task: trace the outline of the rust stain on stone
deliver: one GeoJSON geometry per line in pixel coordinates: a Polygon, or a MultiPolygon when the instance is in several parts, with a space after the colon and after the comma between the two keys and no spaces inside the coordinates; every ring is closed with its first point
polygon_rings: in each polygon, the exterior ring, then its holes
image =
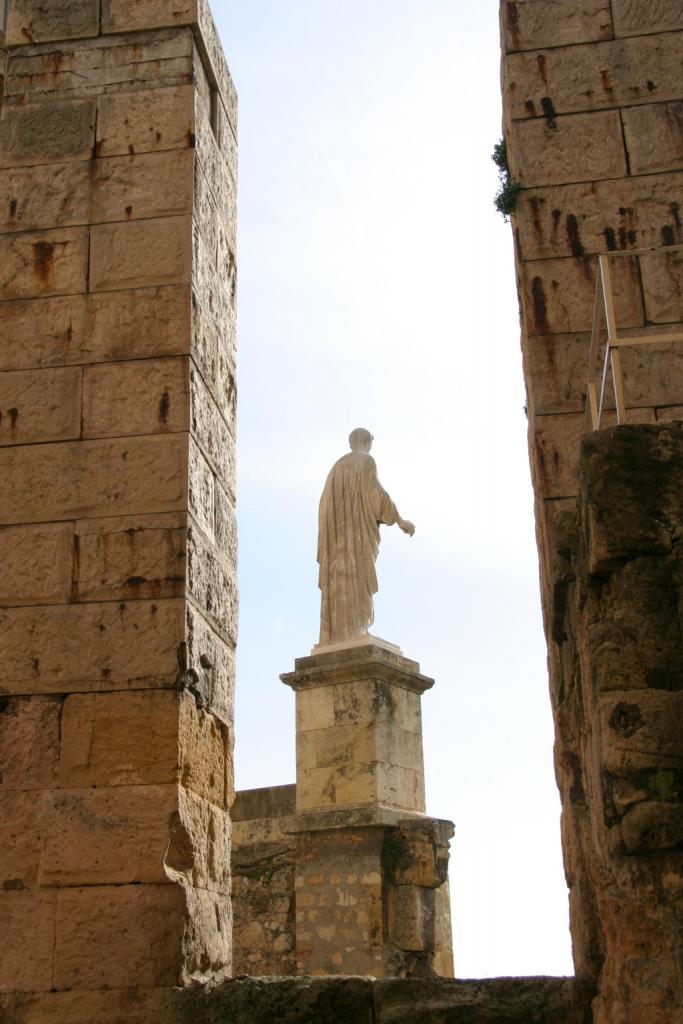
{"type": "Polygon", "coordinates": [[[133,208],[131,205],[125,207],[125,212],[128,218],[130,218],[132,214],[133,208]]]}
{"type": "Polygon", "coordinates": [[[552,130],[556,131],[557,127],[555,119],[557,117],[551,97],[542,97],[541,104],[543,110],[543,114],[547,121],[548,125],[552,130]]]}
{"type": "Polygon", "coordinates": [[[518,48],[520,43],[519,28],[519,17],[516,0],[508,0],[506,7],[506,20],[514,48],[518,48]]]}
{"type": "Polygon", "coordinates": [[[534,313],[534,322],[537,334],[547,334],[551,333],[547,319],[547,300],[543,286],[542,280],[538,275],[532,279],[531,291],[534,313]]]}
{"type": "Polygon", "coordinates": [[[538,54],[536,59],[537,61],[538,71],[542,81],[544,85],[548,85],[547,73],[546,68],[546,58],[544,54],[538,54]]]}
{"type": "Polygon", "coordinates": [[[542,225],[540,213],[540,204],[539,197],[535,196],[529,197],[529,204],[531,209],[533,225],[535,232],[542,237],[542,225]]]}
{"type": "Polygon", "coordinates": [[[530,116],[535,117],[536,115],[536,110],[535,103],[531,100],[526,100],[524,105],[527,112],[530,116]]]}
{"type": "Polygon", "coordinates": [[[611,83],[608,70],[603,68],[600,72],[601,86],[610,99],[614,99],[614,89],[611,83]]]}
{"type": "Polygon", "coordinates": [[[129,155],[133,156],[134,154],[135,156],[135,149],[133,145],[129,143],[128,149],[129,155]]]}
{"type": "Polygon", "coordinates": [[[567,215],[566,222],[566,226],[567,240],[572,253],[576,257],[584,257],[585,250],[580,238],[578,222],[577,218],[573,213],[567,215]]]}
{"type": "Polygon", "coordinates": [[[9,208],[10,212],[10,219],[14,219],[17,209],[18,202],[16,198],[11,199],[9,208]]]}
{"type": "Polygon", "coordinates": [[[16,426],[16,424],[18,417],[18,410],[16,407],[8,408],[8,412],[10,419],[11,429],[14,430],[16,426]]]}
{"type": "Polygon", "coordinates": [[[605,238],[606,243],[608,251],[616,251],[617,248],[615,232],[611,227],[605,227],[603,230],[603,234],[605,238]]]}
{"type": "Polygon", "coordinates": [[[165,389],[159,403],[159,418],[162,423],[166,423],[170,407],[170,398],[168,390],[165,389]]]}
{"type": "Polygon", "coordinates": [[[37,242],[32,245],[34,256],[33,262],[35,275],[45,284],[48,284],[54,264],[54,244],[47,242],[37,242]]]}
{"type": "Polygon", "coordinates": [[[674,230],[671,225],[664,225],[661,229],[662,245],[669,246],[674,245],[676,241],[674,230]]]}
{"type": "Polygon", "coordinates": [[[188,146],[191,148],[195,148],[196,144],[196,139],[195,134],[190,131],[189,130],[187,134],[188,146]]]}

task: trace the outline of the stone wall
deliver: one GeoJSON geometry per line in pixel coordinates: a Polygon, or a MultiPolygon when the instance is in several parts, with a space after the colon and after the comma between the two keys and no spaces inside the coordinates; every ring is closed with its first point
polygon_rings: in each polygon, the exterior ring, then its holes
{"type": "Polygon", "coordinates": [[[271,976],[296,974],[295,935],[295,881],[296,837],[288,831],[295,809],[296,793],[294,784],[239,792],[232,809],[233,830],[232,897],[234,923],[233,968],[235,975],[271,976]]]}
{"type": "Polygon", "coordinates": [[[0,631],[0,817],[2,824],[0,913],[4,933],[0,992],[148,988],[227,977],[231,966],[229,883],[233,669],[236,622],[234,478],[234,334],[235,94],[206,4],[85,0],[77,3],[10,0],[0,134],[0,481],[0,631]]]}
{"type": "MultiPolygon", "coordinates": [[[[653,247],[659,250],[642,256],[612,258],[617,323],[622,334],[642,333],[643,325],[654,331],[670,331],[683,322],[683,252],[666,248],[683,242],[683,71],[680,55],[683,39],[683,13],[677,0],[501,0],[502,78],[505,135],[511,174],[521,186],[513,221],[529,426],[530,459],[535,492],[544,602],[548,608],[550,567],[555,551],[554,525],[557,515],[571,506],[578,493],[578,462],[598,254],[653,247]]],[[[679,417],[683,411],[683,346],[664,345],[622,350],[626,397],[630,422],[653,422],[679,417]]]]}
{"type": "Polygon", "coordinates": [[[452,825],[422,816],[395,815],[393,825],[359,809],[339,813],[336,821],[296,813],[296,786],[290,785],[238,792],[233,809],[232,897],[234,921],[233,967],[235,975],[370,974],[380,977],[453,977],[453,965],[448,878],[448,848],[452,825]]]}
{"type": "Polygon", "coordinates": [[[672,1024],[683,1019],[683,962],[681,957],[683,850],[683,629],[681,616],[683,501],[683,422],[610,428],[587,435],[582,448],[580,515],[566,518],[561,556],[556,566],[553,608],[558,666],[551,682],[558,733],[556,748],[558,778],[563,798],[563,841],[571,894],[571,921],[577,972],[598,981],[595,1021],[606,1024],[624,1020],[632,1024],[672,1024]]]}
{"type": "Polygon", "coordinates": [[[683,320],[683,271],[681,210],[683,185],[683,9],[673,0],[515,0],[502,0],[504,128],[511,174],[520,186],[513,223],[542,593],[556,731],[556,772],[563,802],[563,837],[576,970],[596,984],[595,1020],[605,1024],[678,1021],[683,995],[677,945],[681,837],[679,831],[680,708],[676,705],[680,659],[675,543],[680,534],[679,508],[672,494],[680,487],[678,423],[683,413],[683,346],[661,345],[622,350],[628,426],[587,436],[580,461],[597,255],[611,251],[617,323],[621,335],[678,330],[683,320]]]}

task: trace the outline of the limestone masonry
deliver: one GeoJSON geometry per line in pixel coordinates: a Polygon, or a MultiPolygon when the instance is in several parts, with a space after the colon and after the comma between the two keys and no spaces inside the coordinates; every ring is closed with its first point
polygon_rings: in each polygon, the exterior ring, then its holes
{"type": "Polygon", "coordinates": [[[681,772],[683,768],[680,585],[676,550],[681,534],[680,420],[683,415],[683,345],[653,345],[622,350],[628,425],[587,436],[581,445],[598,253],[610,253],[619,334],[664,333],[682,329],[683,294],[683,7],[678,0],[501,0],[502,78],[506,143],[511,175],[521,185],[513,221],[542,591],[556,731],[556,772],[563,803],[563,838],[576,972],[595,986],[594,1020],[602,1024],[672,1024],[683,1019],[681,772]]]}
{"type": "Polygon", "coordinates": [[[433,682],[399,650],[376,640],[298,658],[282,680],[294,690],[297,712],[297,783],[234,794],[232,766],[234,670],[237,621],[235,486],[235,329],[236,95],[206,0],[12,0],[0,6],[0,789],[0,1024],[455,1024],[683,1024],[683,646],[681,538],[683,533],[683,345],[624,349],[627,424],[582,435],[597,256],[609,252],[621,333],[668,332],[683,325],[683,10],[680,0],[502,0],[504,132],[510,173],[520,187],[512,215],[544,611],[576,977],[453,981],[447,852],[454,826],[426,815],[420,701],[433,682]]]}
{"type": "Polygon", "coordinates": [[[119,0],[40,3],[18,0],[9,4],[0,129],[0,191],[3,203],[0,242],[0,547],[2,552],[0,694],[0,818],[2,822],[0,917],[5,938],[0,965],[0,991],[29,993],[169,986],[226,978],[231,970],[230,831],[234,651],[237,619],[234,490],[234,317],[236,96],[206,4],[119,0]]]}

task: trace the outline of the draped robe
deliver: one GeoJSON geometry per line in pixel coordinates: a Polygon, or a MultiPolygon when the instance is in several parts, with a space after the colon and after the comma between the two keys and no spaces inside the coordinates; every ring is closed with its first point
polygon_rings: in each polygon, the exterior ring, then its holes
{"type": "Polygon", "coordinates": [[[321,593],[320,645],[329,645],[362,637],[373,620],[373,596],[378,590],[375,565],[380,539],[379,524],[392,525],[400,519],[395,505],[378,480],[375,461],[367,452],[355,451],[344,456],[336,462],[328,475],[320,501],[318,542],[319,586],[321,593]]]}

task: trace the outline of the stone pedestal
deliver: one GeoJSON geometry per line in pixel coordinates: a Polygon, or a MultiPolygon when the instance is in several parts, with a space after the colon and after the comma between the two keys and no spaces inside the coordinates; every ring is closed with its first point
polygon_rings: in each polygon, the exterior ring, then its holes
{"type": "Polygon", "coordinates": [[[319,652],[296,660],[295,671],[281,676],[283,681],[294,689],[296,697],[297,761],[297,810],[301,812],[334,808],[378,806],[420,813],[425,811],[425,801],[421,719],[421,696],[435,682],[420,673],[418,664],[380,642],[371,640],[366,644],[319,652]]]}
{"type": "Polygon", "coordinates": [[[296,692],[297,774],[295,813],[280,828],[297,839],[294,849],[296,914],[293,941],[299,974],[368,974],[376,976],[452,975],[450,916],[447,876],[449,840],[453,833],[453,824],[426,816],[421,724],[421,695],[434,684],[400,650],[373,637],[361,645],[323,649],[296,660],[295,671],[280,678],[296,692]]]}

